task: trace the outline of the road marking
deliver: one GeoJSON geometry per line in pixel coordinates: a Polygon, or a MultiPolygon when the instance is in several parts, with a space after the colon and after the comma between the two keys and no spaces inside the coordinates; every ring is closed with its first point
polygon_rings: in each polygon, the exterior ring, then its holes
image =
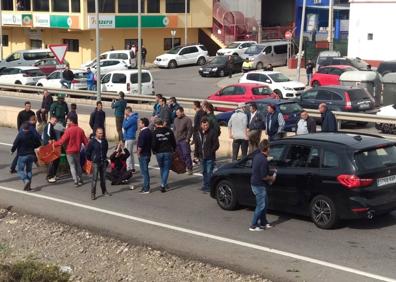
{"type": "Polygon", "coordinates": [[[309,257],[296,254],[250,243],[229,238],[215,235],[194,230],[177,226],[159,222],[108,210],[74,202],[40,194],[35,194],[3,186],[0,186],[0,189],[6,191],[21,194],[32,197],[51,201],[100,213],[117,217],[166,229],[200,237],[214,240],[260,251],[274,254],[303,261],[346,272],[370,278],[388,282],[396,282],[396,279],[383,276],[336,264],[309,257]]]}

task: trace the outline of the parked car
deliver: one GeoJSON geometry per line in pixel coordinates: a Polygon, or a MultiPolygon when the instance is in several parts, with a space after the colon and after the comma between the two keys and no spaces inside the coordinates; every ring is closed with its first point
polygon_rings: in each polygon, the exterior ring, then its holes
{"type": "Polygon", "coordinates": [[[32,50],[25,50],[17,51],[8,56],[5,60],[1,61],[0,62],[0,69],[7,67],[20,66],[32,66],[39,60],[47,58],[53,58],[54,56],[51,50],[47,49],[34,49],[32,50]]]}
{"type": "Polygon", "coordinates": [[[282,66],[287,64],[287,57],[288,41],[270,41],[250,46],[241,57],[246,60],[243,65],[243,71],[249,71],[255,69],[259,70],[262,69],[269,64],[271,64],[274,66],[282,66]]]}
{"type": "MultiPolygon", "coordinates": [[[[40,87],[49,88],[64,88],[64,87],[60,82],[62,78],[62,74],[64,70],[56,70],[50,74],[45,78],[41,78],[41,79],[37,81],[36,86],[40,87]]],[[[87,84],[87,72],[84,70],[76,69],[72,69],[72,70],[74,74],[74,79],[71,83],[71,89],[74,90],[84,90],[88,89],[87,84]]]]}
{"type": "Polygon", "coordinates": [[[385,76],[386,74],[396,72],[396,60],[394,61],[387,61],[381,62],[377,69],[377,72],[382,75],[380,76],[385,76]]]}
{"type": "Polygon", "coordinates": [[[359,58],[355,58],[337,57],[327,57],[321,62],[320,66],[337,65],[348,65],[354,67],[359,70],[361,71],[365,71],[370,69],[371,67],[368,63],[363,60],[359,58]]]}
{"type": "Polygon", "coordinates": [[[0,84],[12,84],[31,85],[35,85],[37,81],[41,79],[46,77],[44,73],[38,68],[36,67],[23,66],[19,66],[17,67],[13,67],[5,68],[0,71],[0,84]]]}
{"type": "Polygon", "coordinates": [[[269,86],[273,91],[275,93],[281,98],[287,99],[299,97],[305,89],[305,84],[301,82],[292,80],[280,72],[274,71],[253,71],[244,74],[239,80],[240,83],[252,83],[252,82],[261,84],[269,86]]]}
{"type": "Polygon", "coordinates": [[[324,86],[329,85],[340,85],[339,77],[345,72],[350,71],[357,71],[357,69],[351,66],[347,65],[328,65],[330,66],[326,66],[319,68],[319,70],[313,75],[310,83],[312,87],[324,86]]]}
{"type": "MultiPolygon", "coordinates": [[[[199,74],[202,76],[218,76],[222,77],[228,75],[229,71],[227,67],[228,57],[229,56],[216,56],[210,61],[199,69],[199,74]]],[[[242,58],[237,55],[232,55],[233,59],[233,68],[232,73],[238,73],[242,71],[242,66],[243,62],[242,58]]]]}
{"type": "MultiPolygon", "coordinates": [[[[270,99],[276,99],[277,95],[273,93],[271,89],[267,86],[254,83],[240,83],[238,84],[230,85],[223,88],[218,91],[212,95],[208,97],[208,101],[222,101],[227,102],[242,103],[253,100],[270,99]]],[[[216,111],[232,111],[234,108],[220,107],[216,107],[216,111]]]]}
{"type": "Polygon", "coordinates": [[[201,66],[205,64],[208,59],[208,52],[205,46],[201,45],[189,45],[185,46],[178,46],[173,48],[164,54],[158,56],[153,63],[159,67],[170,68],[175,68],[182,65],[192,65],[196,64],[201,66]]]}
{"type": "MultiPolygon", "coordinates": [[[[138,95],[138,70],[119,70],[117,71],[113,71],[107,74],[102,78],[101,85],[101,90],[108,92],[122,93],[126,95],[138,95]]],[[[142,95],[155,95],[154,80],[152,75],[149,70],[142,70],[142,95]]]]}
{"type": "Polygon", "coordinates": [[[327,50],[329,51],[321,51],[318,56],[316,62],[316,70],[320,70],[318,69],[322,66],[322,62],[326,61],[329,58],[341,57],[341,53],[338,51],[333,51],[327,50]]]}
{"type": "MultiPolygon", "coordinates": [[[[370,135],[339,133],[316,133],[290,137],[271,142],[270,149],[271,159],[269,163],[271,170],[277,169],[276,181],[267,188],[269,209],[306,216],[310,216],[315,225],[320,228],[329,229],[336,227],[340,220],[360,218],[372,218],[378,215],[389,213],[396,209],[396,150],[395,143],[382,138],[370,135]]],[[[215,171],[211,179],[211,197],[215,198],[222,209],[233,210],[240,206],[255,207],[255,199],[250,186],[253,154],[240,161],[224,165],[215,171]]]]}
{"type": "Polygon", "coordinates": [[[231,43],[224,48],[218,50],[216,54],[217,56],[230,55],[235,55],[242,56],[247,49],[252,45],[257,44],[257,42],[255,41],[236,41],[231,43]]]}
{"type": "Polygon", "coordinates": [[[59,62],[54,58],[45,58],[47,59],[42,59],[37,61],[34,65],[36,67],[40,68],[41,71],[47,75],[51,74],[53,72],[59,69],[64,69],[66,64],[67,64],[67,61],[64,62],[64,64],[59,64],[59,62]]]}
{"type": "MultiPolygon", "coordinates": [[[[380,108],[378,112],[375,114],[378,116],[388,117],[392,117],[396,118],[396,104],[391,104],[393,105],[388,105],[380,108]]],[[[383,133],[392,134],[396,134],[396,126],[393,124],[380,123],[376,123],[375,125],[376,129],[381,131],[383,133]]]]}
{"type": "Polygon", "coordinates": [[[374,99],[367,90],[363,88],[344,86],[325,86],[321,87],[313,88],[304,92],[300,97],[299,103],[303,108],[312,109],[318,109],[318,106],[322,103],[326,103],[329,110],[334,111],[353,112],[374,113],[376,112],[374,99]]]}
{"type": "MultiPolygon", "coordinates": [[[[254,102],[257,104],[258,110],[263,116],[267,116],[267,106],[271,104],[275,105],[277,111],[281,112],[285,121],[285,126],[284,130],[287,132],[296,132],[297,124],[299,120],[300,114],[303,110],[303,109],[297,102],[289,100],[279,99],[264,99],[262,100],[255,100],[254,102]]],[[[229,120],[234,111],[230,112],[225,112],[217,114],[216,117],[217,120],[220,125],[227,126],[229,120]]],[[[245,103],[248,107],[253,101],[245,103]]]]}
{"type": "MultiPolygon", "coordinates": [[[[114,51],[109,51],[105,52],[100,55],[100,60],[114,59],[119,60],[124,60],[128,66],[128,68],[135,68],[136,66],[136,58],[132,58],[130,50],[112,50],[114,51]]],[[[81,68],[86,69],[87,67],[91,67],[96,64],[96,58],[94,59],[89,61],[81,65],[81,68]]]]}
{"type": "MultiPolygon", "coordinates": [[[[128,68],[128,64],[125,60],[115,59],[103,59],[105,60],[100,60],[100,73],[101,77],[106,74],[112,71],[119,70],[127,70],[128,68]]],[[[96,74],[97,70],[97,64],[95,63],[91,68],[92,72],[96,74]]]]}

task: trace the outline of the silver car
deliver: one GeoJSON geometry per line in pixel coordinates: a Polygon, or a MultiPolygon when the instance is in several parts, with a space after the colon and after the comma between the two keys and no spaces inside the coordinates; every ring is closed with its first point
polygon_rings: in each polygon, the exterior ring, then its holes
{"type": "Polygon", "coordinates": [[[288,41],[271,41],[269,42],[265,42],[258,44],[250,46],[244,53],[243,58],[245,61],[243,65],[243,70],[247,71],[255,69],[262,69],[266,66],[270,64],[273,66],[282,66],[287,64],[287,57],[288,41]]]}

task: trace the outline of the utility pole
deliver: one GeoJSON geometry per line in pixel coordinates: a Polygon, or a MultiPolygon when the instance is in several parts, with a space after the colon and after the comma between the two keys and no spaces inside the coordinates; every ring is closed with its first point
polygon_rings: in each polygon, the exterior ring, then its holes
{"type": "Polygon", "coordinates": [[[329,8],[328,25],[328,36],[329,50],[332,51],[333,51],[334,47],[333,38],[333,26],[334,18],[333,20],[334,12],[334,0],[329,0],[329,8]]]}
{"type": "Polygon", "coordinates": [[[137,51],[138,49],[136,56],[137,54],[138,73],[138,95],[141,95],[142,93],[142,68],[142,63],[141,65],[142,57],[141,58],[142,51],[142,38],[141,15],[142,17],[141,11],[142,7],[141,4],[141,0],[138,0],[138,42],[137,51]]]}
{"type": "Polygon", "coordinates": [[[97,92],[96,96],[97,95],[96,99],[97,101],[101,101],[101,82],[100,63],[100,39],[99,24],[100,26],[99,17],[99,0],[95,0],[95,9],[96,29],[96,72],[97,92]]]}
{"type": "Polygon", "coordinates": [[[303,40],[304,32],[305,20],[306,4],[306,0],[303,0],[302,14],[300,31],[299,44],[298,60],[297,65],[297,81],[300,81],[300,76],[302,51],[303,40]]]}
{"type": "Polygon", "coordinates": [[[187,27],[188,29],[187,23],[187,19],[188,7],[187,3],[188,5],[188,0],[185,0],[185,12],[184,17],[185,25],[184,29],[186,30],[184,30],[185,34],[184,37],[185,35],[185,45],[189,44],[188,43],[188,37],[187,39],[188,34],[187,27]]]}
{"type": "Polygon", "coordinates": [[[0,0],[0,59],[2,62],[3,58],[3,41],[2,24],[2,0],[0,0]]]}

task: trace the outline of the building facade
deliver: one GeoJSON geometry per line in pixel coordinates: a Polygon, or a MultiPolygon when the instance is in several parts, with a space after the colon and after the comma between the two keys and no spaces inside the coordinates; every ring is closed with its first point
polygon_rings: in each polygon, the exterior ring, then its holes
{"type": "MultiPolygon", "coordinates": [[[[96,56],[95,51],[96,42],[95,31],[96,25],[94,0],[22,0],[22,5],[17,5],[18,0],[2,0],[2,5],[3,52],[5,57],[15,51],[36,48],[44,48],[50,44],[68,44],[66,59],[73,67],[78,67],[83,63],[92,59],[96,56]]],[[[175,44],[184,44],[184,26],[188,27],[188,43],[198,43],[199,29],[210,29],[212,25],[212,18],[213,0],[187,0],[187,22],[185,22],[185,0],[142,0],[142,42],[148,51],[148,61],[153,61],[156,56],[171,48],[172,36],[170,31],[175,30],[176,34],[173,39],[175,44]]],[[[101,53],[112,49],[125,49],[127,45],[137,43],[138,0],[99,0],[100,19],[99,20],[101,53]]]]}

